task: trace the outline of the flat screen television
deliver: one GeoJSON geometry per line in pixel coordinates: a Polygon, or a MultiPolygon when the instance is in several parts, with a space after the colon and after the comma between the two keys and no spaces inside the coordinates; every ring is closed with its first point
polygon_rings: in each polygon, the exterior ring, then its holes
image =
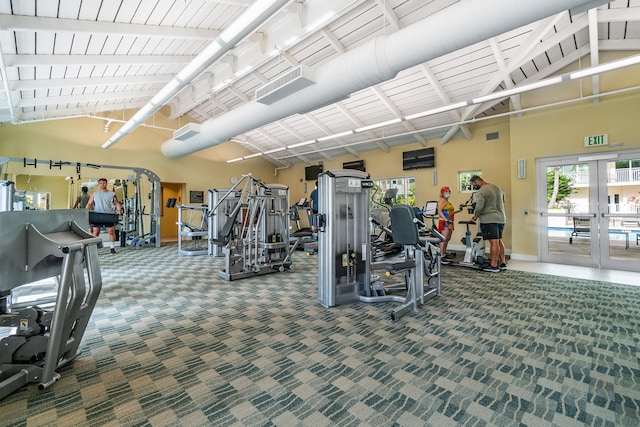
{"type": "Polygon", "coordinates": [[[358,161],[344,162],[343,165],[343,169],[349,169],[358,170],[363,172],[367,172],[366,171],[364,164],[364,160],[356,160],[358,161]]]}
{"type": "Polygon", "coordinates": [[[314,165],[306,167],[305,168],[305,180],[308,181],[313,181],[317,180],[319,174],[323,172],[323,166],[321,165],[314,165]]]}
{"type": "Polygon", "coordinates": [[[426,168],[431,168],[435,167],[435,151],[433,147],[405,152],[403,152],[403,170],[408,170],[426,168]]]}

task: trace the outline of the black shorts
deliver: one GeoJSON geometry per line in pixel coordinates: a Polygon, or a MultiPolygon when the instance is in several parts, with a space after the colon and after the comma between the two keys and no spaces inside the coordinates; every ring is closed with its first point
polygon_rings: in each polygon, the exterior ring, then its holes
{"type": "Polygon", "coordinates": [[[494,223],[490,223],[486,224],[481,224],[481,230],[482,236],[484,240],[491,240],[502,239],[503,234],[504,224],[494,223]]]}

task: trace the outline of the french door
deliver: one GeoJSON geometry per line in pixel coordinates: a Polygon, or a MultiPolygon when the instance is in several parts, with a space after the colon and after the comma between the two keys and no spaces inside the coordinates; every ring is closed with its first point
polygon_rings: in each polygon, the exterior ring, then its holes
{"type": "Polygon", "coordinates": [[[607,152],[590,155],[579,155],[537,160],[537,208],[540,213],[539,228],[539,252],[541,261],[547,262],[640,272],[640,183],[640,150],[620,152],[607,152]]]}

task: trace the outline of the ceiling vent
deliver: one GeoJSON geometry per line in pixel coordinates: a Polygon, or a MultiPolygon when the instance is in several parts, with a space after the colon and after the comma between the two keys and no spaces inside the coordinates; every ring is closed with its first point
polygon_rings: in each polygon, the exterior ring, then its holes
{"type": "Polygon", "coordinates": [[[178,140],[184,141],[201,133],[201,125],[196,123],[190,123],[173,132],[173,139],[178,140]]]}
{"type": "Polygon", "coordinates": [[[487,133],[486,136],[486,141],[496,140],[499,139],[499,132],[493,132],[491,133],[487,133]]]}
{"type": "Polygon", "coordinates": [[[255,100],[263,104],[270,105],[296,92],[316,83],[313,69],[310,66],[300,65],[277,79],[257,89],[255,93],[255,100]]]}

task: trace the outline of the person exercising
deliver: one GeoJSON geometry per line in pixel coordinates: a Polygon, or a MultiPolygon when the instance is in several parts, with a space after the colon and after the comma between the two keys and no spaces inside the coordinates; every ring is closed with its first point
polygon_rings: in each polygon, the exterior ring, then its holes
{"type": "Polygon", "coordinates": [[[454,218],[455,214],[460,212],[460,210],[456,211],[450,200],[451,192],[450,188],[447,186],[443,186],[440,191],[440,196],[438,202],[438,212],[439,220],[437,230],[443,235],[444,239],[440,244],[441,260],[441,264],[450,264],[453,260],[447,256],[446,250],[454,229],[454,218]]]}
{"type": "Polygon", "coordinates": [[[474,174],[469,181],[477,191],[476,196],[476,203],[474,211],[473,221],[480,220],[480,228],[484,240],[489,241],[490,249],[490,266],[482,268],[484,271],[495,272],[499,272],[507,269],[505,254],[505,248],[502,237],[504,228],[506,221],[506,217],[504,205],[505,197],[504,191],[497,185],[488,183],[479,176],[474,174]]]}
{"type": "Polygon", "coordinates": [[[81,195],[78,196],[74,204],[72,209],[79,209],[86,206],[87,205],[90,198],[90,196],[88,193],[88,187],[86,186],[82,186],[81,191],[81,195]]]}
{"type": "MultiPolygon", "coordinates": [[[[115,194],[115,192],[107,190],[107,178],[100,178],[98,181],[99,189],[93,193],[92,193],[86,206],[89,211],[93,206],[93,211],[97,213],[120,214],[122,213],[122,207],[115,194]]],[[[110,252],[115,255],[115,228],[117,222],[110,224],[104,224],[106,227],[109,235],[111,247],[110,252]]],[[[99,236],[101,225],[99,224],[90,224],[94,236],[99,236]]]]}
{"type": "MultiPolygon", "coordinates": [[[[319,209],[318,200],[318,182],[316,179],[315,183],[315,187],[313,191],[311,192],[310,197],[310,201],[309,206],[311,215],[315,215],[318,214],[319,209]]],[[[313,231],[315,234],[318,230],[316,226],[313,227],[313,231]]]]}

